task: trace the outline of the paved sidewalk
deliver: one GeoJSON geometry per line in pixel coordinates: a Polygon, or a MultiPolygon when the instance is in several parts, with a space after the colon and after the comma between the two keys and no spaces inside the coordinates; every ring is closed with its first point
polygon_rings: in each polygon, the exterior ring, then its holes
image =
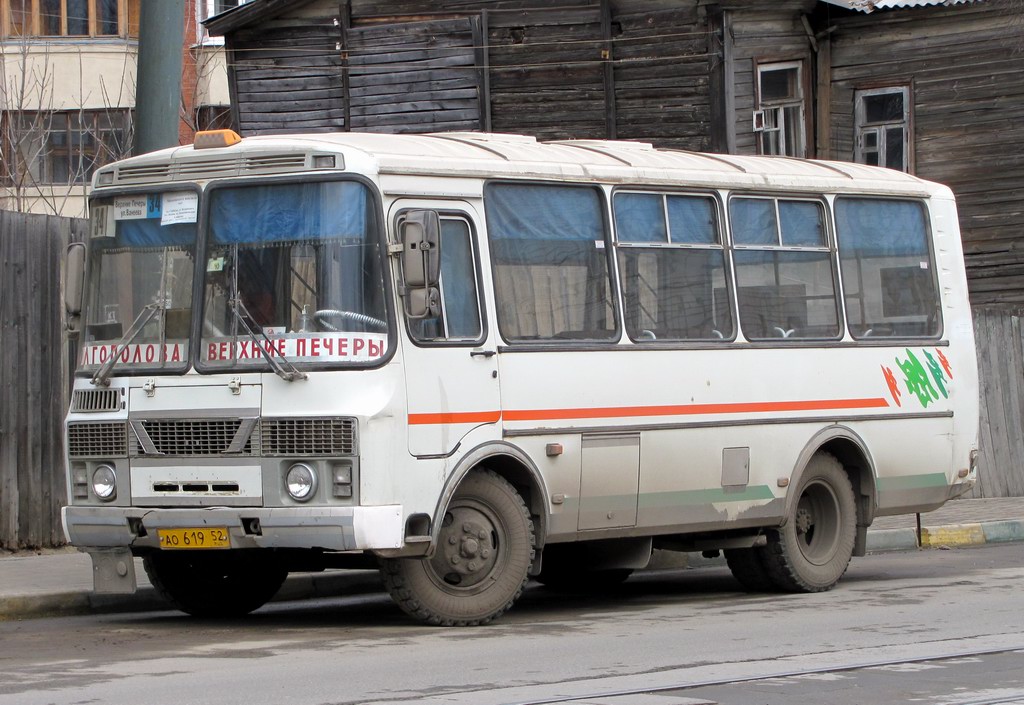
{"type": "MultiPolygon", "coordinates": [[[[92,590],[92,569],[90,556],[70,548],[42,552],[0,553],[0,620],[107,612],[171,610],[148,582],[140,560],[136,559],[136,573],[140,589],[133,595],[95,595],[92,590]]],[[[935,512],[921,515],[921,548],[955,547],[1007,541],[1024,541],[1024,498],[964,499],[951,501],[935,512]]],[[[280,601],[376,592],[383,589],[376,571],[359,570],[292,574],[274,600],[280,601]]],[[[918,548],[917,515],[878,518],[868,533],[868,552],[914,550],[918,548]]],[[[667,554],[657,564],[661,567],[698,566],[721,562],[701,559],[699,554],[667,554]]]]}

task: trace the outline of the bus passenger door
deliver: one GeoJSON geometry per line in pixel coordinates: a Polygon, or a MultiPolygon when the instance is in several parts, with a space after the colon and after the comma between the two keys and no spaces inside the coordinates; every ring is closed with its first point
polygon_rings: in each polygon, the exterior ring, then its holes
{"type": "Polygon", "coordinates": [[[405,215],[413,210],[427,209],[437,211],[441,222],[440,242],[441,258],[439,290],[441,311],[435,316],[412,318],[400,313],[407,336],[404,353],[408,406],[408,444],[410,454],[418,456],[444,456],[456,451],[464,435],[482,424],[497,424],[500,418],[499,389],[495,346],[488,339],[480,290],[480,265],[472,210],[468,205],[417,199],[395,202],[389,219],[396,234],[405,215]]]}

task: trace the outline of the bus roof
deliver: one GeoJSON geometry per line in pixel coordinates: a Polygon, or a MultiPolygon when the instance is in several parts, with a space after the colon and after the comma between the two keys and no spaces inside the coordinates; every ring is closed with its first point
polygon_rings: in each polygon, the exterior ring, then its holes
{"type": "Polygon", "coordinates": [[[233,146],[208,149],[178,147],[134,157],[100,169],[97,174],[114,171],[114,177],[96,182],[105,185],[123,185],[255,175],[267,175],[313,169],[310,154],[342,153],[346,168],[366,173],[440,177],[553,179],[604,183],[788,189],[792,190],[883,193],[928,196],[946,188],[898,171],[847,162],[714,154],[656,148],[642,142],[598,140],[569,140],[541,142],[530,136],[468,132],[424,134],[334,133],[246,137],[233,146]]]}

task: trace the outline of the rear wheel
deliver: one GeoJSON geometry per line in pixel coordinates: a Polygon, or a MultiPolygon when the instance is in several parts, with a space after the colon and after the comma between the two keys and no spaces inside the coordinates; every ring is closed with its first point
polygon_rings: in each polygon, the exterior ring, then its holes
{"type": "Polygon", "coordinates": [[[143,559],[145,570],[153,586],[175,607],[193,616],[209,618],[242,616],[260,607],[275,595],[287,576],[287,572],[277,561],[261,552],[219,551],[169,551],[150,554],[143,559]]]}
{"type": "Polygon", "coordinates": [[[393,599],[406,613],[429,624],[448,626],[466,626],[486,623],[508,610],[523,591],[534,555],[534,525],[523,499],[508,481],[490,470],[479,470],[468,475],[454,495],[443,517],[437,548],[433,556],[426,559],[381,559],[383,580],[393,599]]]}
{"type": "Polygon", "coordinates": [[[724,553],[728,567],[734,576],[744,589],[750,592],[769,592],[776,589],[776,585],[764,563],[764,547],[755,547],[754,548],[732,549],[725,549],[724,553]]]}
{"type": "Polygon", "coordinates": [[[816,592],[831,589],[846,571],[852,556],[856,533],[856,500],[850,480],[839,462],[831,455],[820,453],[813,457],[806,468],[797,491],[797,499],[784,527],[767,531],[768,544],[764,547],[762,555],[765,568],[779,589],[794,592],[816,592]]]}

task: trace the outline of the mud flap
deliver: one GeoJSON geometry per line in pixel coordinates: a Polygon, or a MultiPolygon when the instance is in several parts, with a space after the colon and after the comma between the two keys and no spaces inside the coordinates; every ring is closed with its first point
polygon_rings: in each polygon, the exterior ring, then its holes
{"type": "Polygon", "coordinates": [[[93,566],[94,590],[95,594],[132,594],[136,592],[136,577],[133,557],[130,550],[126,548],[89,550],[93,566]]]}

